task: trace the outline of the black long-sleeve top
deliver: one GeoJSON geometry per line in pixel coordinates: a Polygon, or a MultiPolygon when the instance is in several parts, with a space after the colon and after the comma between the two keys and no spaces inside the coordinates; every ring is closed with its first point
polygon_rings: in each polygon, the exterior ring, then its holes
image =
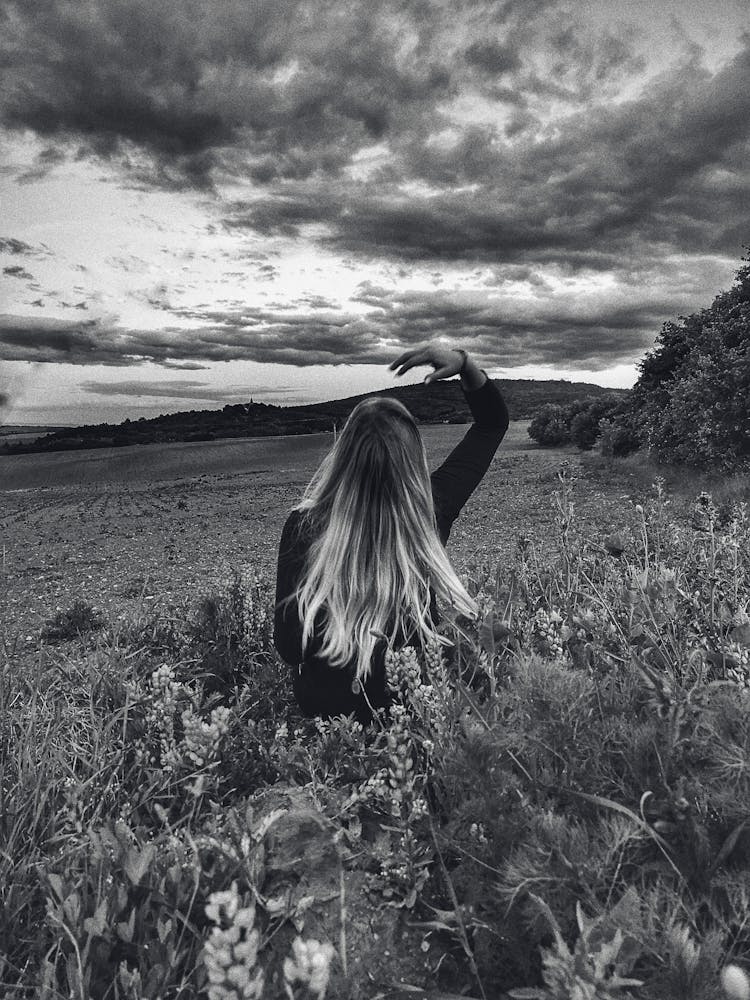
{"type": "MultiPolygon", "coordinates": [[[[305,715],[329,717],[354,713],[362,723],[371,720],[371,712],[359,684],[355,683],[353,663],[339,668],[333,667],[315,653],[320,647],[320,638],[314,634],[303,657],[302,648],[302,629],[296,600],[280,608],[279,603],[297,588],[311,539],[301,513],[292,510],[284,525],[280,542],[277,573],[274,641],[280,655],[292,668],[293,687],[298,704],[305,715]]],[[[482,479],[508,427],[509,419],[507,408],[498,386],[488,378],[479,389],[462,390],[475,421],[461,441],[430,477],[438,531],[442,544],[446,544],[454,521],[482,479]]],[[[384,662],[385,644],[382,640],[375,648],[370,675],[364,683],[367,699],[375,709],[388,704],[384,662]]],[[[433,621],[439,621],[433,593],[431,607],[433,621]]]]}

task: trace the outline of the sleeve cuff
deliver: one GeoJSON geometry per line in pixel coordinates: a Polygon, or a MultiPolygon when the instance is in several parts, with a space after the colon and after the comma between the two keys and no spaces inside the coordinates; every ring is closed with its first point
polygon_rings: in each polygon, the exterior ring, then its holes
{"type": "Polygon", "coordinates": [[[459,382],[461,388],[465,395],[472,395],[472,396],[485,390],[486,387],[491,381],[485,369],[479,369],[485,376],[486,381],[482,385],[476,389],[471,390],[464,387],[463,383],[459,382]]]}

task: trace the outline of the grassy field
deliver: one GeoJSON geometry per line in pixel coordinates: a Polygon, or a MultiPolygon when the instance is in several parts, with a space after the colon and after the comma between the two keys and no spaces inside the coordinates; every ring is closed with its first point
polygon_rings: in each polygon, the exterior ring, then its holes
{"type": "MultiPolygon", "coordinates": [[[[0,996],[27,998],[317,998],[482,997],[705,999],[745,996],[742,968],[750,965],[750,525],[739,495],[695,496],[702,482],[666,492],[637,465],[530,446],[525,424],[514,422],[483,482],[454,526],[447,550],[481,609],[447,650],[393,651],[388,672],[399,705],[373,727],[304,720],[290,699],[288,672],[273,650],[271,624],[276,551],[282,523],[332,439],[326,435],[0,458],[2,545],[0,617],[0,996]]],[[[465,427],[423,428],[433,468],[460,438],[465,427]]]]}

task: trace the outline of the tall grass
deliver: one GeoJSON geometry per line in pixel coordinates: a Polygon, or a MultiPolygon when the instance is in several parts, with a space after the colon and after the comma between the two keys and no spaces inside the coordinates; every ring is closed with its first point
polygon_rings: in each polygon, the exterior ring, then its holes
{"type": "Polygon", "coordinates": [[[722,967],[750,964],[750,524],[742,504],[717,505],[708,493],[685,505],[659,487],[606,537],[588,537],[577,519],[570,471],[561,469],[554,498],[558,550],[554,561],[523,540],[510,568],[487,559],[466,567],[465,581],[483,612],[446,659],[438,646],[388,652],[388,674],[397,705],[367,729],[348,720],[304,720],[291,702],[288,674],[272,647],[273,580],[245,578],[182,613],[60,634],[25,663],[6,643],[0,665],[0,983],[7,997],[111,998],[375,996],[408,986],[488,997],[567,997],[719,998],[722,967]]]}

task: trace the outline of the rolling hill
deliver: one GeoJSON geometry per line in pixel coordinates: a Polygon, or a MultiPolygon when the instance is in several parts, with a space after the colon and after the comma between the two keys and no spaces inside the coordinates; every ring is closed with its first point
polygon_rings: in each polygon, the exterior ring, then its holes
{"type": "MultiPolygon", "coordinates": [[[[0,452],[11,453],[57,451],[176,441],[198,441],[225,438],[314,433],[331,430],[342,423],[357,403],[367,396],[390,396],[399,399],[421,424],[466,423],[472,418],[457,379],[430,384],[406,385],[334,400],[297,406],[280,406],[255,402],[225,405],[222,409],[181,411],[149,419],[128,420],[116,425],[102,424],[60,429],[31,440],[26,438],[0,446],[0,452]]],[[[497,379],[508,405],[511,419],[530,419],[541,405],[552,402],[564,404],[580,398],[605,395],[626,396],[629,390],[608,389],[597,385],[556,380],[545,381],[497,379]]]]}

